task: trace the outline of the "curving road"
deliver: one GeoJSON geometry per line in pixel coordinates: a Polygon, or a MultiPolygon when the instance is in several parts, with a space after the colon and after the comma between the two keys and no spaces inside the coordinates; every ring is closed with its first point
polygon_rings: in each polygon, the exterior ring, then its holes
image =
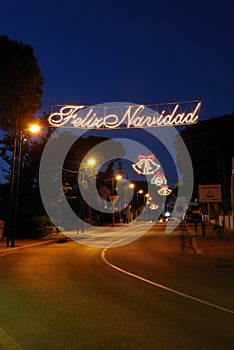
{"type": "Polygon", "coordinates": [[[217,259],[205,255],[199,256],[181,255],[179,239],[176,234],[167,235],[152,229],[146,235],[134,242],[121,247],[104,250],[85,246],[71,241],[64,243],[56,243],[24,249],[14,254],[0,257],[0,349],[30,350],[47,349],[117,350],[160,349],[164,350],[183,349],[219,349],[232,350],[234,342],[234,271],[230,268],[222,268],[216,265],[217,259]]]}

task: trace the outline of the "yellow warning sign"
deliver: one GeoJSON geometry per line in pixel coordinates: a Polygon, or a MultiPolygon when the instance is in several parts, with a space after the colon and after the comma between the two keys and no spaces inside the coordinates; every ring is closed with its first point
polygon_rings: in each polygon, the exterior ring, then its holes
{"type": "Polygon", "coordinates": [[[222,185],[218,184],[216,185],[199,185],[199,202],[220,202],[222,201],[221,186],[222,185]]]}

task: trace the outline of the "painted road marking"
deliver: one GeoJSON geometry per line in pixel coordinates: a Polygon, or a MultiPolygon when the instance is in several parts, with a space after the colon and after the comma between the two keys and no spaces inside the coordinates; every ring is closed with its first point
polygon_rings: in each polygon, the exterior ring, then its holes
{"type": "Polygon", "coordinates": [[[174,289],[166,286],[147,279],[145,278],[125,270],[109,262],[106,257],[106,253],[109,248],[111,248],[111,245],[102,250],[101,255],[102,260],[109,266],[114,269],[118,271],[134,278],[142,281],[156,287],[172,293],[180,296],[185,298],[208,306],[219,310],[230,314],[234,314],[234,310],[227,308],[221,306],[207,301],[193,296],[183,292],[174,289]]]}
{"type": "Polygon", "coordinates": [[[17,343],[16,343],[14,339],[10,336],[1,328],[0,329],[0,344],[1,344],[6,348],[4,349],[11,350],[23,350],[23,348],[17,343]]]}

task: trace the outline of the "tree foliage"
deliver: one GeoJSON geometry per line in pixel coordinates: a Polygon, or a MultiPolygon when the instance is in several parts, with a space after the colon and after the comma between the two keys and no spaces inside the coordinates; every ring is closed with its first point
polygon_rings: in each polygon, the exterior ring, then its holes
{"type": "Polygon", "coordinates": [[[17,41],[10,40],[6,35],[1,35],[0,38],[0,114],[1,128],[5,131],[12,131],[16,128],[24,128],[29,120],[31,120],[33,114],[41,107],[42,87],[44,80],[32,47],[28,44],[17,41]]]}
{"type": "MultiPolygon", "coordinates": [[[[194,173],[194,194],[197,198],[198,192],[198,185],[211,184],[222,184],[224,205],[226,212],[230,207],[230,189],[231,169],[232,159],[234,156],[233,132],[234,128],[234,112],[232,114],[214,118],[189,126],[180,133],[187,147],[191,157],[194,173]]],[[[184,159],[180,159],[181,163],[184,159]]]]}
{"type": "Polygon", "coordinates": [[[77,182],[78,178],[78,170],[80,178],[84,177],[85,181],[90,182],[95,182],[97,179],[97,185],[98,189],[103,183],[102,182],[108,179],[109,180],[114,176],[114,172],[113,168],[115,163],[124,156],[125,152],[121,143],[109,139],[105,137],[90,136],[86,137],[81,137],[76,141],[74,143],[70,149],[67,155],[64,163],[63,174],[63,182],[69,183],[73,187],[77,182]],[[95,160],[95,165],[91,166],[87,163],[90,158],[95,160]],[[88,153],[89,154],[89,158],[84,163],[84,159],[88,153]],[[100,182],[100,166],[103,171],[101,172],[102,176],[100,182]],[[107,147],[105,141],[108,141],[108,145],[107,147]],[[117,154],[118,158],[115,158],[117,154]],[[99,176],[96,178],[97,174],[99,176]]]}

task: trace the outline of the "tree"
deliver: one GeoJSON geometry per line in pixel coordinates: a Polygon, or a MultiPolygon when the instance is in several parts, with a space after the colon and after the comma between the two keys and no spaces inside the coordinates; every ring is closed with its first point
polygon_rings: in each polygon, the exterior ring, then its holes
{"type": "Polygon", "coordinates": [[[44,80],[32,47],[28,44],[25,44],[18,41],[14,41],[10,39],[5,35],[1,35],[0,38],[0,113],[1,128],[5,131],[10,132],[26,127],[28,121],[32,119],[32,115],[41,107],[42,87],[44,80]]]}
{"type": "MultiPolygon", "coordinates": [[[[223,206],[224,211],[227,212],[230,210],[230,188],[231,168],[231,164],[234,153],[233,133],[234,125],[234,113],[214,118],[189,126],[180,133],[189,151],[193,166],[194,172],[194,197],[198,199],[198,185],[207,184],[222,184],[223,206]]],[[[180,159],[181,163],[184,159],[180,159]]]]}
{"type": "MultiPolygon", "coordinates": [[[[124,155],[125,151],[121,143],[109,139],[105,137],[89,136],[86,138],[82,137],[77,140],[70,149],[65,159],[63,173],[63,183],[68,183],[72,188],[76,188],[78,172],[80,170],[79,179],[82,183],[82,176],[88,187],[86,190],[89,191],[91,182],[92,183],[96,182],[98,190],[102,186],[111,183],[109,180],[114,176],[114,172],[113,168],[115,161],[118,161],[124,155]],[[83,169],[80,169],[84,158],[90,150],[90,158],[94,159],[96,166],[83,165],[83,169]],[[103,164],[103,168],[107,167],[107,171],[102,172],[98,171],[100,164],[103,164]],[[108,141],[108,146],[106,146],[105,141],[108,141]],[[117,154],[118,158],[115,158],[117,154]]],[[[81,203],[80,198],[81,200],[82,195],[77,187],[77,200],[81,203]]],[[[71,205],[74,205],[74,211],[79,207],[75,201],[71,201],[71,205]]]]}
{"type": "MultiPolygon", "coordinates": [[[[10,184],[9,207],[7,225],[7,245],[9,245],[9,238],[11,235],[11,245],[14,246],[14,239],[16,228],[16,221],[19,175],[17,181],[15,181],[15,174],[17,150],[17,142],[21,146],[21,131],[27,128],[27,123],[32,122],[33,114],[41,107],[42,87],[44,81],[36,58],[34,54],[33,49],[29,44],[24,44],[20,42],[11,40],[6,36],[2,35],[0,38],[0,115],[1,128],[5,132],[0,154],[8,157],[6,150],[8,144],[12,139],[11,176],[10,184]],[[3,143],[5,143],[5,148],[3,143]]],[[[18,160],[20,159],[20,146],[19,149],[18,160]]]]}

